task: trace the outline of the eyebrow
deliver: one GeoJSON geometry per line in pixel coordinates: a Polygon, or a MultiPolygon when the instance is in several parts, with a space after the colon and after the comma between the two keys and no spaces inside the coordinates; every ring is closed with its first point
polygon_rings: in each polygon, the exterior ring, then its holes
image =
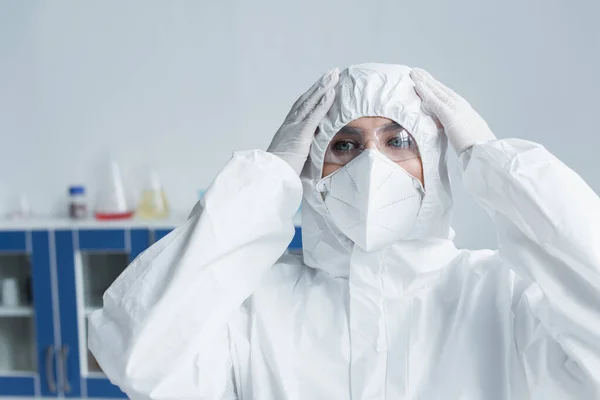
{"type": "Polygon", "coordinates": [[[359,135],[362,135],[363,132],[362,129],[349,126],[344,126],[339,130],[337,134],[359,135]]]}
{"type": "Polygon", "coordinates": [[[392,122],[380,128],[381,131],[390,131],[395,130],[404,129],[401,125],[396,122],[392,122]]]}
{"type": "MultiPolygon", "coordinates": [[[[336,134],[357,135],[363,135],[363,129],[346,125],[339,130],[336,134]]],[[[377,129],[379,131],[387,132],[401,129],[405,129],[398,123],[394,121],[384,125],[377,129]]]]}

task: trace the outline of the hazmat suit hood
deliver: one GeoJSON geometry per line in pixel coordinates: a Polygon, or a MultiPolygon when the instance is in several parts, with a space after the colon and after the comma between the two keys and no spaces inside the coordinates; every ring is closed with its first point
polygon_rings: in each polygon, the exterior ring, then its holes
{"type": "MultiPolygon", "coordinates": [[[[302,233],[304,261],[309,266],[325,270],[335,276],[347,277],[349,273],[350,259],[358,247],[337,229],[329,214],[317,185],[321,179],[325,154],[331,140],[340,129],[352,121],[364,117],[384,117],[399,123],[415,138],[422,159],[425,193],[417,218],[408,237],[374,253],[392,256],[409,251],[423,253],[433,244],[439,254],[441,246],[455,252],[451,239],[450,218],[452,202],[447,166],[447,140],[442,129],[438,128],[433,118],[422,111],[420,98],[416,94],[410,74],[411,68],[399,65],[375,64],[363,64],[349,67],[341,72],[336,91],[336,98],[330,110],[321,123],[312,144],[309,157],[301,176],[304,193],[302,209],[302,233]]],[[[422,266],[428,262],[420,260],[416,263],[422,266]]],[[[436,266],[424,266],[430,270],[436,266]]]]}

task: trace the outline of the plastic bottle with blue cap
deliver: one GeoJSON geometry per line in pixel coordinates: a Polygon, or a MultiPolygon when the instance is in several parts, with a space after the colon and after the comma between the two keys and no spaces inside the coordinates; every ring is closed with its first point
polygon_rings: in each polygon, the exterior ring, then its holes
{"type": "Polygon", "coordinates": [[[88,214],[88,207],[85,189],[85,187],[81,185],[74,185],[69,187],[69,217],[76,220],[83,219],[87,218],[88,214]]]}

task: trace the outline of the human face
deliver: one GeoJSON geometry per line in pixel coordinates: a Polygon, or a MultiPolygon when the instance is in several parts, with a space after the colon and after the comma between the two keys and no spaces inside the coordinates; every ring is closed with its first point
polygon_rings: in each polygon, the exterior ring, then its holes
{"type": "Polygon", "coordinates": [[[350,122],[337,133],[329,144],[325,157],[322,177],[326,177],[341,168],[366,149],[376,149],[385,155],[411,175],[418,179],[424,185],[422,164],[415,140],[406,130],[397,123],[387,118],[379,117],[363,117],[350,122]]]}

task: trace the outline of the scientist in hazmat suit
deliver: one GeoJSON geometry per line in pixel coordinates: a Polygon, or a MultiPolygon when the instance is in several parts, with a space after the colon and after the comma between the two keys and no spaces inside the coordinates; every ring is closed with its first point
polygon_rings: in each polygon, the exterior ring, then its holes
{"type": "Polygon", "coordinates": [[[256,150],[235,153],[195,208],[186,223],[138,257],[104,295],[104,307],[90,316],[89,345],[107,376],[133,399],[355,400],[374,399],[516,400],[521,399],[600,399],[600,200],[581,178],[540,145],[519,139],[496,139],[484,121],[465,100],[421,70],[395,65],[367,64],[329,72],[296,102],[267,152],[256,150]],[[499,251],[468,251],[455,248],[449,224],[452,201],[446,163],[447,142],[459,155],[464,186],[493,219],[498,233],[499,251]],[[286,254],[286,249],[295,232],[292,218],[302,200],[303,255],[286,254]]]}

